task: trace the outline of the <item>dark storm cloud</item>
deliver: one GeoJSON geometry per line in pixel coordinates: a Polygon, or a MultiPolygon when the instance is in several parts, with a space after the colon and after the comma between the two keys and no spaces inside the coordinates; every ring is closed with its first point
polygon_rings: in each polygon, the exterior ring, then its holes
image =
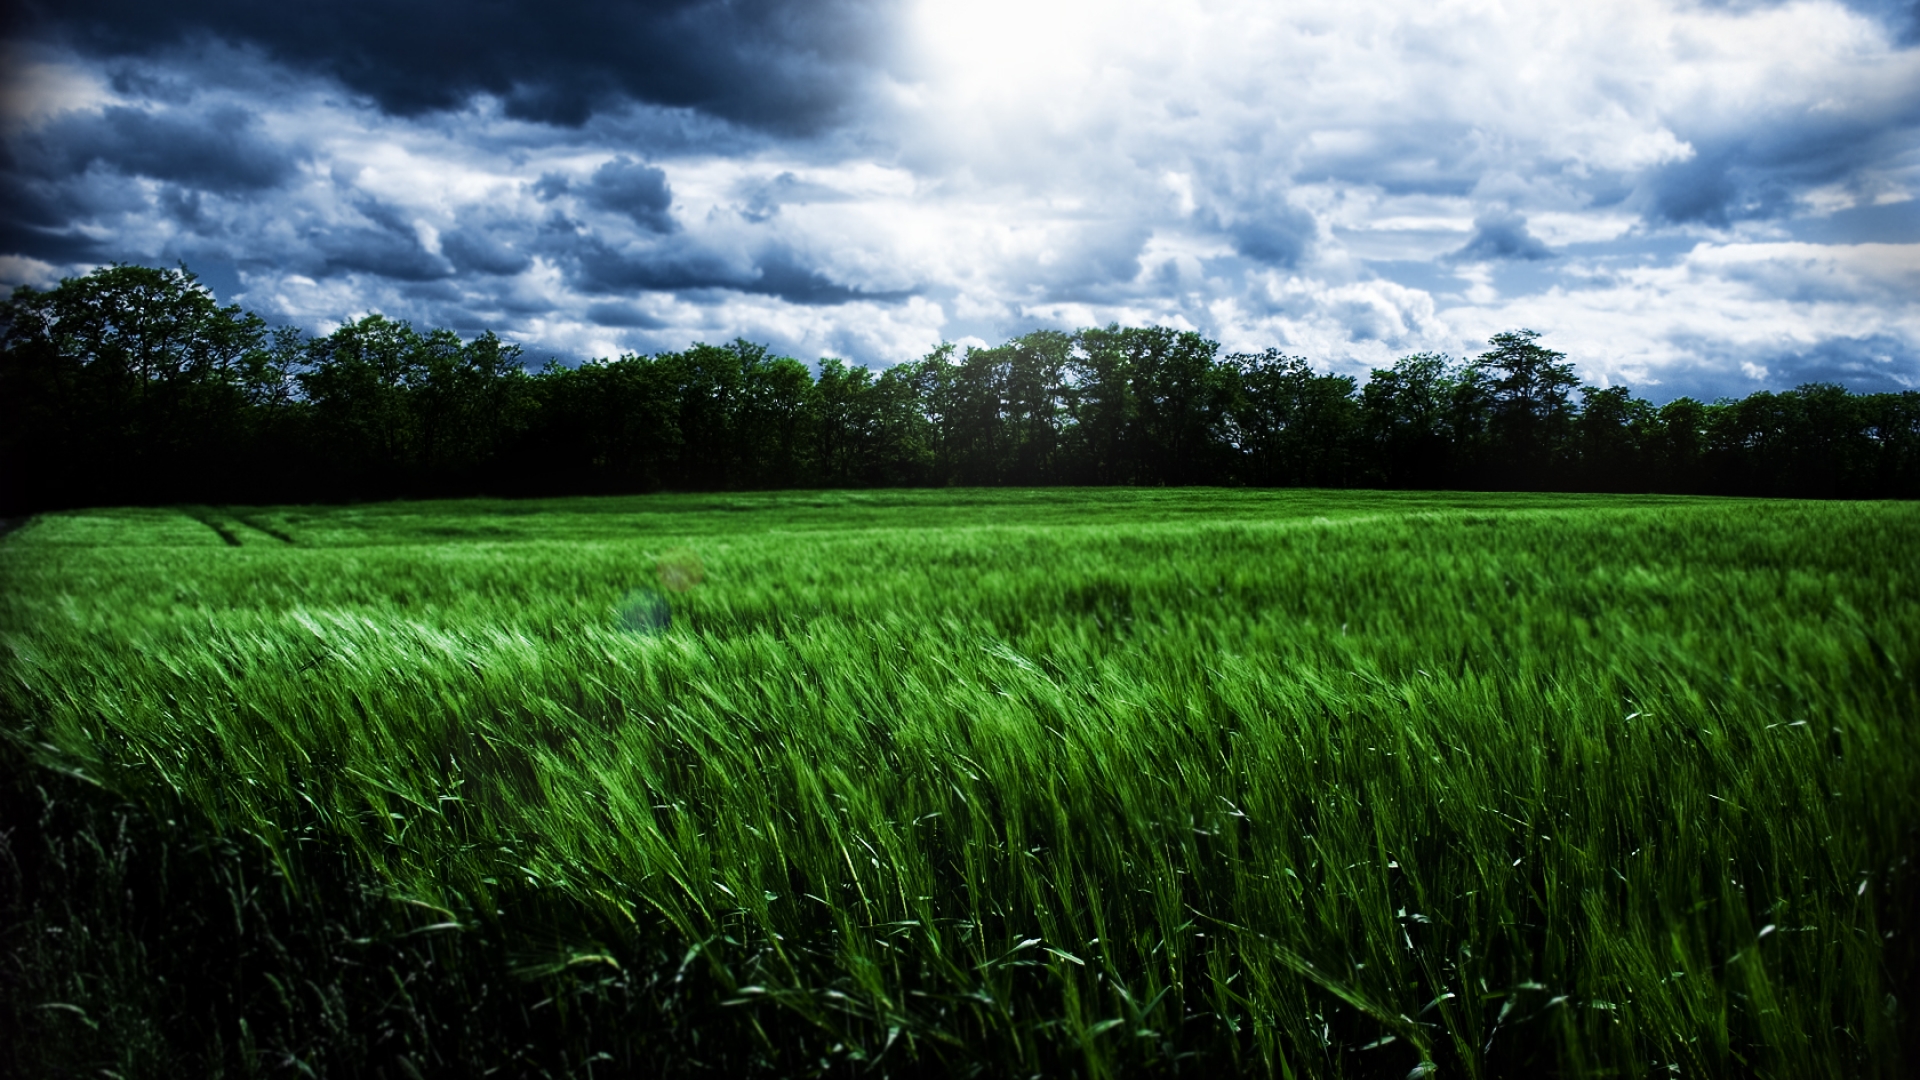
{"type": "MultiPolygon", "coordinates": [[[[149,206],[144,194],[133,187],[124,177],[96,170],[51,181],[14,168],[10,160],[0,171],[0,221],[15,229],[26,229],[49,235],[68,232],[79,222],[144,210],[149,206]]],[[[38,254],[22,247],[18,253],[38,254]]]]}
{"type": "Polygon", "coordinates": [[[1912,144],[1920,124],[1920,100],[1888,110],[1837,115],[1811,112],[1798,117],[1756,117],[1754,122],[1740,131],[1688,138],[1696,151],[1692,157],[1652,170],[1642,183],[1651,217],[1669,222],[1725,226],[1738,221],[1782,218],[1800,209],[1803,196],[1814,187],[1857,179],[1863,171],[1893,159],[1912,144]]]}
{"type": "Polygon", "coordinates": [[[588,182],[579,186],[577,191],[588,204],[597,208],[626,215],[643,228],[656,233],[673,232],[677,226],[670,213],[672,194],[663,169],[638,163],[621,155],[597,169],[588,182]]]}
{"type": "Polygon", "coordinates": [[[17,133],[0,143],[0,252],[64,262],[125,258],[109,240],[87,234],[81,225],[108,225],[129,215],[162,214],[192,231],[214,231],[219,225],[203,211],[202,193],[253,197],[283,184],[295,171],[301,158],[295,150],[265,135],[252,115],[233,107],[143,109],[113,105],[97,112],[70,113],[42,127],[17,133]],[[161,181],[158,191],[150,194],[136,180],[161,181]]]}
{"type": "Polygon", "coordinates": [[[1920,359],[1909,343],[1888,335],[1834,336],[1803,345],[1738,348],[1710,338],[1686,336],[1674,340],[1693,360],[1661,373],[1659,386],[1636,387],[1658,405],[1685,395],[1707,401],[1730,396],[1737,397],[1762,389],[1783,390],[1812,383],[1841,384],[1858,393],[1897,392],[1920,388],[1920,359]],[[1741,366],[1752,365],[1744,374],[1741,366]]]}
{"type": "Polygon", "coordinates": [[[1250,212],[1226,229],[1237,253],[1264,264],[1284,268],[1296,267],[1307,253],[1317,235],[1317,224],[1311,214],[1282,202],[1253,207],[1250,212]]]}
{"type": "Polygon", "coordinates": [[[1465,245],[1449,256],[1453,261],[1474,262],[1517,260],[1532,261],[1554,258],[1554,253],[1529,231],[1525,217],[1510,210],[1494,210],[1476,217],[1473,235],[1465,245]]]}
{"type": "Polygon", "coordinates": [[[597,236],[585,235],[569,238],[565,246],[550,244],[568,270],[569,284],[589,294],[625,293],[635,291],[666,291],[738,287],[749,275],[715,254],[684,243],[667,243],[635,248],[616,248],[597,236]]]}
{"type": "Polygon", "coordinates": [[[113,105],[99,112],[69,115],[39,131],[9,141],[7,168],[54,181],[98,166],[114,172],[174,182],[190,188],[225,193],[261,190],[277,186],[292,173],[299,159],[293,150],[261,134],[253,116],[231,106],[199,112],[181,109],[152,111],[113,105]]]}
{"type": "Polygon", "coordinates": [[[1811,347],[1784,350],[1754,359],[1769,371],[1770,381],[1778,385],[1795,386],[1818,382],[1842,384],[1858,392],[1892,392],[1920,388],[1920,366],[1907,343],[1883,336],[1860,337],[1838,337],[1825,340],[1811,347]]]}
{"type": "Polygon", "coordinates": [[[893,23],[892,6],[882,0],[672,0],[587,4],[538,3],[522,0],[479,4],[453,0],[338,0],[324,4],[274,5],[247,0],[189,0],[160,4],[131,0],[32,0],[20,7],[20,29],[95,56],[153,56],[210,39],[257,47],[281,64],[336,79],[395,115],[414,115],[458,107],[478,92],[498,96],[513,117],[570,126],[626,101],[690,108],[751,127],[783,132],[811,132],[831,124],[860,93],[866,76],[882,62],[893,23]]]}
{"type": "Polygon", "coordinates": [[[449,260],[426,249],[413,227],[397,209],[369,199],[358,202],[355,208],[367,224],[354,223],[334,224],[317,229],[309,242],[320,263],[312,271],[318,278],[348,273],[367,273],[404,282],[430,282],[450,276],[455,269],[449,260]]]}
{"type": "Polygon", "coordinates": [[[520,273],[531,265],[530,256],[501,241],[495,231],[480,227],[464,226],[441,235],[441,249],[444,256],[459,270],[492,275],[511,275],[520,273]]]}
{"type": "Polygon", "coordinates": [[[808,267],[791,251],[776,249],[757,260],[757,276],[741,287],[742,291],[779,297],[789,302],[810,306],[830,306],[861,300],[885,302],[896,302],[914,295],[914,290],[868,292],[836,283],[815,269],[808,267]]]}
{"type": "MultiPolygon", "coordinates": [[[[1495,20],[1443,14],[1427,36],[1381,36],[1379,20],[1426,7],[1400,0],[1313,14],[1313,34],[1254,0],[1088,12],[1054,34],[1016,6],[908,21],[906,0],[667,0],[663,2],[363,0],[289,7],[228,0],[137,6],[129,0],[27,0],[28,23],[3,31],[14,65],[0,74],[0,289],[114,260],[231,268],[221,288],[275,318],[317,327],[355,311],[385,310],[428,326],[489,327],[567,354],[747,333],[881,363],[962,333],[989,337],[1084,320],[1183,321],[1239,343],[1278,342],[1349,367],[1530,321],[1588,328],[1564,347],[1580,357],[1632,357],[1634,377],[1653,386],[1674,366],[1744,389],[1748,361],[1781,374],[1872,360],[1830,350],[1750,357],[1672,341],[1674,326],[1719,326],[1702,334],[1805,344],[1851,335],[1916,340],[1910,251],[1820,252],[1779,241],[1912,243],[1920,234],[1910,166],[1920,122],[1911,58],[1844,8],[1770,0],[1602,8],[1495,20]],[[1527,54],[1555,76],[1537,92],[1515,95],[1503,62],[1527,54]],[[1116,81],[1055,79],[1081,69],[1130,73],[1116,81]],[[1698,41],[1669,42],[1676,18],[1698,41]]],[[[1841,0],[1894,26],[1913,13],[1912,0],[1841,0]]]]}
{"type": "Polygon", "coordinates": [[[804,306],[831,306],[857,301],[897,302],[916,294],[913,290],[869,291],[837,283],[789,250],[775,246],[745,265],[687,243],[669,242],[640,248],[614,249],[597,237],[583,237],[566,257],[572,264],[571,283],[585,292],[605,294],[636,291],[685,292],[716,290],[771,296],[804,306]]]}
{"type": "Polygon", "coordinates": [[[77,230],[46,228],[15,220],[0,220],[0,252],[67,264],[108,261],[112,255],[112,246],[77,230]]]}
{"type": "Polygon", "coordinates": [[[325,264],[315,272],[317,276],[330,276],[342,273],[362,272],[403,281],[425,281],[446,277],[453,269],[446,260],[424,249],[416,238],[384,229],[351,227],[330,230],[317,237],[314,248],[325,264]]]}
{"type": "Polygon", "coordinates": [[[630,301],[610,301],[592,304],[587,307],[584,314],[597,325],[608,327],[645,329],[652,330],[663,328],[668,324],[630,301]]]}

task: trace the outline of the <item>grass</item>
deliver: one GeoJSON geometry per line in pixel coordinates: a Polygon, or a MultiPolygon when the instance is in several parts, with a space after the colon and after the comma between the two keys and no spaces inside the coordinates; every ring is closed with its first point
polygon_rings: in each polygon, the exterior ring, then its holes
{"type": "Polygon", "coordinates": [[[1590,496],[1099,490],[791,494],[317,508],[88,511],[45,516],[0,541],[0,713],[13,746],[16,798],[41,824],[15,831],[14,1023],[25,1053],[66,1068],[453,1075],[483,1061],[524,1075],[632,1071],[1113,1076],[1200,1068],[1289,1076],[1899,1076],[1911,1068],[1920,795],[1920,506],[1590,496]],[[623,631],[615,606],[659,582],[661,561],[703,569],[659,633],[623,631]],[[168,980],[228,996],[192,1015],[152,989],[168,980]],[[85,1024],[114,1034],[112,1063],[66,1041],[85,1024]],[[167,898],[168,920],[125,910],[133,895],[167,898]]]}

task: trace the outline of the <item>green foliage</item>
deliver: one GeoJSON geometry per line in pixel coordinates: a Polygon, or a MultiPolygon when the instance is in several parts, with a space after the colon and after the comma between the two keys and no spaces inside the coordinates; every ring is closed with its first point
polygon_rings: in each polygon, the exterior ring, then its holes
{"type": "Polygon", "coordinates": [[[471,483],[474,472],[490,462],[519,423],[527,388],[517,348],[488,333],[466,342],[447,329],[424,333],[376,314],[344,325],[328,336],[307,341],[295,381],[310,409],[318,451],[345,475],[377,478],[378,487],[359,493],[392,495],[438,480],[471,483]]]}
{"type": "Polygon", "coordinates": [[[1382,478],[1388,486],[1403,488],[1428,488],[1442,486],[1450,471],[1448,459],[1456,441],[1450,422],[1450,400],[1460,378],[1448,356],[1423,352],[1400,359],[1389,369],[1374,371],[1360,394],[1367,435],[1380,449],[1382,478]]]}
{"type": "Polygon", "coordinates": [[[1229,359],[1238,377],[1228,382],[1235,392],[1230,413],[1235,433],[1234,446],[1245,459],[1245,481],[1262,486],[1346,487],[1360,481],[1360,406],[1355,400],[1355,382],[1350,376],[1314,374],[1304,358],[1285,356],[1269,349],[1258,355],[1239,354],[1229,359]]]}
{"type": "Polygon", "coordinates": [[[1626,491],[1856,498],[1920,496],[1920,391],[1859,396],[1827,383],[1708,404],[1681,400],[1658,410],[1623,387],[1580,387],[1570,364],[1529,329],[1498,334],[1471,364],[1419,353],[1358,381],[1272,349],[1226,356],[1201,334],[1159,327],[1035,331],[991,348],[947,346],[876,374],[827,357],[814,368],[748,341],[524,371],[519,350],[488,333],[471,340],[369,314],[316,339],[222,308],[185,272],[113,266],[42,292],[24,289],[0,313],[0,510],[125,503],[330,500],[457,495],[546,495],[927,485],[1214,485],[1626,491]]]}
{"type": "Polygon", "coordinates": [[[1915,830],[1920,830],[1920,599],[1909,553],[1920,546],[1914,506],[1609,497],[1006,489],[180,511],[126,510],[45,515],[0,542],[0,712],[15,753],[179,824],[153,843],[215,845],[173,860],[176,903],[206,874],[254,874],[196,933],[281,942],[230,961],[316,991],[238,998],[175,1030],[149,976],[171,961],[135,919],[101,918],[94,946],[9,945],[26,1049],[84,1065],[67,1004],[152,1061],[217,1059],[236,1072],[296,1059],[400,1076],[464,1037],[497,1047],[529,1031],[515,1070],[561,1074],[605,1052],[631,1072],[668,1054],[722,1071],[1113,1075],[1168,1071],[1401,1077],[1426,1060],[1446,1075],[1902,1076],[1911,1069],[1915,830]],[[682,548],[707,570],[655,636],[621,631],[614,605],[682,548]],[[83,980],[48,967],[64,956],[100,966],[83,980]]]}
{"type": "Polygon", "coordinates": [[[1561,464],[1556,452],[1569,446],[1568,435],[1575,413],[1569,394],[1581,384],[1564,354],[1538,345],[1539,332],[1524,329],[1496,334],[1488,341],[1492,348],[1474,361],[1470,369],[1485,380],[1492,407],[1491,421],[1500,454],[1498,470],[1516,487],[1536,487],[1561,464]]]}
{"type": "Polygon", "coordinates": [[[284,373],[262,320],[235,307],[222,308],[190,272],[114,265],[46,291],[21,286],[0,307],[0,468],[7,501],[34,506],[57,502],[66,489],[88,489],[93,495],[114,501],[230,492],[240,471],[232,457],[252,438],[259,423],[285,404],[284,373]]]}

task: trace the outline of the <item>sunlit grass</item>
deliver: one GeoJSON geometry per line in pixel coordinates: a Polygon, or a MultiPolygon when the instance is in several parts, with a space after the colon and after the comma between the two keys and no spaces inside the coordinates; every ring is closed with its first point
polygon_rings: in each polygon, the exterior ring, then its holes
{"type": "Polygon", "coordinates": [[[1892,935],[1915,927],[1886,897],[1920,827],[1918,507],[1524,495],[1019,491],[745,496],[55,514],[0,542],[6,723],[43,762],[261,845],[297,881],[308,847],[352,851],[382,888],[474,931],[552,915],[550,968],[626,956],[626,935],[670,935],[751,1006],[816,1026],[839,1057],[1106,1075],[1192,1055],[1263,1074],[1405,1073],[1430,1061],[1444,1074],[1897,1075],[1902,1068],[1892,935]],[[622,628],[621,601],[672,574],[670,630],[622,628]]]}

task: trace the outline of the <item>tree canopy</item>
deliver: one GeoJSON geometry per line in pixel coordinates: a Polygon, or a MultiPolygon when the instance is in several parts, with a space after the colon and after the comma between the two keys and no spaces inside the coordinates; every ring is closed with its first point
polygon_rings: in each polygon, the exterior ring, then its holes
{"type": "Polygon", "coordinates": [[[219,303],[188,271],[113,265],[45,290],[20,288],[0,308],[0,496],[9,512],[76,505],[747,489],[805,486],[1130,484],[1549,489],[1839,497],[1920,496],[1920,392],[1854,394],[1831,383],[1708,403],[1685,397],[1657,407],[1622,387],[1582,386],[1569,361],[1526,328],[1500,333],[1470,362],[1430,353],[1410,355],[1360,381],[1275,350],[1228,354],[1199,334],[1156,326],[1040,330],[989,348],[943,347],[876,373],[829,357],[811,366],[745,341],[526,370],[519,348],[488,333],[472,339],[371,314],[314,337],[219,303]]]}

